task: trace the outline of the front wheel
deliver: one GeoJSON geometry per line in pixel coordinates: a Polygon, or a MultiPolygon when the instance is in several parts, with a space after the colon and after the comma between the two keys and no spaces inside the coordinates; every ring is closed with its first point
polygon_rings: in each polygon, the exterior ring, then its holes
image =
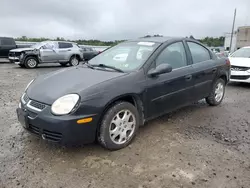
{"type": "Polygon", "coordinates": [[[209,105],[214,106],[215,106],[219,105],[222,101],[224,97],[225,91],[225,81],[221,78],[217,80],[214,84],[212,90],[210,94],[206,99],[206,101],[209,105]]]}
{"type": "Polygon", "coordinates": [[[119,102],[114,104],[105,114],[102,120],[100,127],[98,138],[100,144],[105,148],[111,150],[116,150],[121,149],[125,147],[130,144],[135,136],[137,131],[139,127],[139,114],[135,106],[130,103],[121,101],[119,102]]]}
{"type": "Polygon", "coordinates": [[[38,60],[34,57],[27,57],[24,64],[26,68],[32,69],[36,67],[37,67],[38,63],[38,60]]]}
{"type": "Polygon", "coordinates": [[[70,63],[69,61],[70,66],[75,66],[79,65],[79,61],[80,62],[77,56],[72,56],[70,59],[70,63]]]}

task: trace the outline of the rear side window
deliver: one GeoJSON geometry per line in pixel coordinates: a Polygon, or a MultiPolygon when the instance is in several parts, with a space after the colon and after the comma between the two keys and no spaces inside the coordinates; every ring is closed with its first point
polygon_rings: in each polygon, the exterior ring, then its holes
{"type": "Polygon", "coordinates": [[[58,44],[60,49],[65,48],[71,48],[74,46],[70,43],[60,42],[58,44]]]}
{"type": "Polygon", "coordinates": [[[188,45],[191,52],[192,57],[193,61],[194,64],[206,61],[211,59],[209,51],[204,47],[196,43],[192,42],[187,42],[188,45]]]}
{"type": "Polygon", "coordinates": [[[15,43],[13,39],[2,38],[1,40],[1,44],[4,45],[15,45],[15,43]]]}

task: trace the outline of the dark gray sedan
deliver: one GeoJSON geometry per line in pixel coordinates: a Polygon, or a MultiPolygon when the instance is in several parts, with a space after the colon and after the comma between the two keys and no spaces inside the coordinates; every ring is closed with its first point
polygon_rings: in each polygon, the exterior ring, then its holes
{"type": "Polygon", "coordinates": [[[131,143],[139,128],[147,121],[199,100],[205,98],[208,104],[214,106],[219,105],[223,99],[226,85],[230,77],[230,63],[228,59],[218,59],[210,50],[200,43],[194,40],[185,38],[172,38],[159,37],[155,38],[146,38],[124,42],[103,52],[83,65],[61,70],[40,76],[28,84],[17,108],[18,119],[26,130],[46,140],[67,144],[77,144],[88,143],[98,140],[103,147],[112,150],[120,149],[131,143]]]}

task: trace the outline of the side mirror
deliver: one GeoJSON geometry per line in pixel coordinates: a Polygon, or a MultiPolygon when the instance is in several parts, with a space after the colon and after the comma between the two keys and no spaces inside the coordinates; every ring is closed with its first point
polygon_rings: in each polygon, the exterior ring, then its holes
{"type": "Polygon", "coordinates": [[[164,63],[162,64],[161,64],[154,69],[151,69],[148,73],[148,75],[152,77],[163,74],[168,73],[172,71],[172,66],[170,64],[166,64],[164,63]]]}

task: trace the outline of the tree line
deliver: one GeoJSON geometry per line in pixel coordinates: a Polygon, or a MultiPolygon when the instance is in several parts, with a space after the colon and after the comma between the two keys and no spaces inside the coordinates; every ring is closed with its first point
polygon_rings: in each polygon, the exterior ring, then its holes
{"type": "MultiPolygon", "coordinates": [[[[91,39],[93,40],[85,40],[81,39],[75,40],[67,40],[61,37],[58,37],[54,39],[46,38],[40,37],[42,38],[31,38],[24,36],[14,39],[17,41],[37,42],[40,42],[48,40],[61,41],[66,41],[75,42],[81,45],[85,45],[102,46],[113,46],[121,42],[126,41],[124,40],[106,41],[97,40],[91,39]]],[[[207,37],[200,39],[196,39],[197,40],[210,47],[217,47],[224,46],[224,41],[225,37],[221,36],[222,37],[207,37]]],[[[156,35],[147,35],[140,38],[155,37],[161,37],[163,36],[158,34],[156,35]]],[[[192,35],[189,38],[195,39],[192,35]]]]}

